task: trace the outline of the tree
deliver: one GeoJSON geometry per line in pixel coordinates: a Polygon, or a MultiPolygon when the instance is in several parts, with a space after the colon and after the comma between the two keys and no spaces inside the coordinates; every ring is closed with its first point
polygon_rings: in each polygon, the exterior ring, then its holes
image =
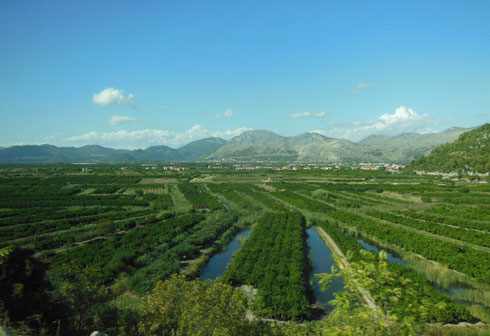
{"type": "Polygon", "coordinates": [[[22,327],[22,331],[27,331],[31,334],[38,334],[44,332],[51,328],[55,328],[56,320],[60,318],[60,314],[62,307],[53,300],[49,294],[52,290],[51,286],[46,279],[46,274],[47,266],[33,257],[34,251],[30,249],[5,247],[0,250],[0,314],[3,320],[2,324],[13,325],[15,330],[18,326],[22,327]]]}
{"type": "Polygon", "coordinates": [[[418,335],[422,328],[415,317],[428,315],[431,311],[444,309],[444,303],[435,303],[428,300],[423,300],[423,304],[417,303],[408,303],[403,316],[394,315],[390,309],[404,296],[412,296],[416,293],[410,293],[410,279],[404,278],[395,279],[395,274],[388,270],[387,257],[386,252],[381,251],[378,257],[363,250],[361,250],[362,257],[361,261],[351,263],[350,267],[346,267],[341,270],[334,269],[331,275],[327,273],[319,275],[322,286],[326,288],[331,280],[337,277],[343,277],[345,290],[336,294],[336,299],[331,302],[335,307],[334,311],[325,319],[321,321],[322,328],[327,334],[340,335],[418,335]],[[367,306],[363,290],[371,292],[376,303],[377,309],[367,306]],[[396,283],[401,283],[404,288],[398,287],[396,283]]]}
{"type": "Polygon", "coordinates": [[[245,297],[239,290],[227,285],[212,281],[201,282],[196,280],[187,282],[183,276],[173,275],[167,281],[157,283],[154,289],[146,298],[139,325],[140,335],[252,335],[253,329],[251,323],[246,319],[247,305],[245,297]]]}
{"type": "Polygon", "coordinates": [[[102,322],[107,314],[106,304],[112,297],[111,293],[108,287],[104,285],[102,273],[100,269],[88,266],[80,268],[70,263],[67,263],[60,266],[56,271],[51,273],[51,280],[56,284],[58,297],[66,303],[70,311],[71,324],[75,330],[75,333],[86,333],[95,328],[101,326],[102,322]]]}
{"type": "Polygon", "coordinates": [[[115,228],[113,221],[109,219],[107,219],[97,224],[96,231],[97,235],[103,236],[111,233],[114,232],[115,228]]]}

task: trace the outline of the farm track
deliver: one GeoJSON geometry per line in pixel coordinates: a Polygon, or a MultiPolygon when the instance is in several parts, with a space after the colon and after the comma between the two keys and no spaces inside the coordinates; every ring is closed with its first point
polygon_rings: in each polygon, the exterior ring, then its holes
{"type": "Polygon", "coordinates": [[[419,234],[423,236],[429,237],[437,239],[462,246],[468,247],[481,252],[490,253],[490,248],[485,247],[468,243],[463,241],[448,237],[421,230],[404,225],[388,221],[375,217],[373,217],[361,212],[357,212],[357,214],[363,217],[368,218],[387,225],[400,228],[419,234]]]}
{"type": "MultiPolygon", "coordinates": [[[[49,232],[35,236],[35,238],[44,238],[61,234],[86,230],[96,226],[96,224],[92,223],[88,224],[87,224],[80,226],[73,227],[65,230],[62,230],[49,232]]],[[[6,241],[2,242],[2,245],[4,245],[20,243],[27,241],[34,238],[34,236],[26,236],[28,237],[24,237],[6,241]]],[[[153,215],[151,214],[142,216],[134,217],[130,217],[122,219],[117,220],[113,221],[116,223],[120,221],[131,219],[140,219],[151,216],[153,215]]]]}
{"type": "MultiPolygon", "coordinates": [[[[339,248],[333,239],[320,227],[315,227],[320,236],[325,243],[329,248],[340,260],[343,265],[338,265],[350,272],[351,268],[349,263],[345,256],[339,248]]],[[[358,289],[368,307],[376,313],[376,314],[383,315],[376,304],[369,291],[363,288],[358,287],[358,289]]]]}
{"type": "MultiPolygon", "coordinates": [[[[490,248],[485,247],[468,243],[463,241],[448,237],[413,228],[411,227],[396,223],[391,222],[367,215],[361,211],[355,211],[354,213],[363,217],[375,220],[382,223],[395,227],[400,228],[425,236],[438,239],[444,241],[456,244],[462,246],[468,247],[481,252],[490,253],[490,248]]],[[[335,207],[335,205],[324,201],[319,199],[316,199],[312,197],[302,193],[299,194],[304,197],[324,204],[330,206],[335,207]]],[[[345,208],[344,210],[351,212],[345,208]]]]}
{"type": "MultiPolygon", "coordinates": [[[[483,230],[479,230],[477,229],[460,226],[450,224],[439,222],[432,222],[436,224],[445,226],[457,229],[472,231],[484,234],[490,234],[490,232],[483,230]]],[[[427,222],[432,223],[428,220],[422,219],[421,218],[411,217],[407,215],[401,214],[396,214],[403,217],[404,217],[408,219],[421,221],[423,222],[427,222]]]]}

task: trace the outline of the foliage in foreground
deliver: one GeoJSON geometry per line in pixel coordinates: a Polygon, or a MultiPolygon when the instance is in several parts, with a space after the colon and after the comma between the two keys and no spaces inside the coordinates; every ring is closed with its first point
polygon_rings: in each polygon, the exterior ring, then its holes
{"type": "Polygon", "coordinates": [[[141,314],[141,319],[138,325],[138,332],[142,335],[170,335],[174,336],[183,335],[250,335],[254,333],[251,323],[246,318],[247,305],[245,297],[239,290],[227,285],[212,281],[201,282],[196,280],[192,281],[185,281],[184,277],[174,275],[164,282],[159,282],[154,289],[145,299],[145,304],[141,314]]]}
{"type": "Polygon", "coordinates": [[[390,286],[394,283],[394,274],[387,268],[386,255],[383,251],[378,258],[370,254],[370,262],[362,261],[352,263],[350,268],[338,270],[331,274],[320,274],[322,284],[326,287],[332,278],[344,276],[345,290],[336,294],[336,299],[331,302],[336,307],[327,317],[320,321],[308,322],[300,324],[292,322],[280,323],[251,320],[246,318],[249,307],[245,298],[239,289],[214,281],[187,281],[181,276],[173,276],[164,282],[159,282],[151,294],[146,296],[137,327],[139,334],[146,335],[271,335],[279,336],[306,335],[320,336],[329,335],[418,335],[424,332],[423,326],[417,323],[412,316],[420,314],[427,314],[431,311],[444,309],[444,304],[428,302],[422,305],[414,304],[411,308],[415,313],[405,316],[398,316],[391,313],[389,307],[401,297],[402,288],[390,286]],[[385,289],[377,294],[378,310],[374,310],[366,305],[360,289],[374,289],[382,285],[385,289]]]}

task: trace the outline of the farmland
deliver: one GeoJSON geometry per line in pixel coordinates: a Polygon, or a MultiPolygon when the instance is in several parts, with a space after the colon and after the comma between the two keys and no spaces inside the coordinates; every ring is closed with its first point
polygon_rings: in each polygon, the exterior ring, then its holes
{"type": "Polygon", "coordinates": [[[198,298],[205,305],[208,298],[213,306],[202,306],[203,311],[214,311],[231,300],[234,309],[224,309],[237,323],[228,328],[248,334],[316,334],[338,324],[334,318],[340,314],[355,316],[367,303],[353,296],[357,291],[369,290],[378,314],[388,330],[396,325],[419,332],[438,324],[455,325],[461,321],[471,325],[490,322],[490,187],[486,184],[444,179],[440,177],[353,170],[349,167],[335,170],[304,169],[298,171],[263,169],[237,172],[231,165],[217,168],[194,165],[183,171],[165,171],[137,165],[126,167],[104,164],[94,165],[84,174],[77,165],[62,165],[25,165],[20,172],[7,164],[0,175],[0,227],[2,310],[12,324],[24,322],[33,333],[60,328],[66,333],[82,335],[97,329],[106,331],[110,335],[147,334],[181,320],[172,314],[185,314],[198,298]],[[346,290],[339,292],[337,305],[333,312],[316,313],[306,228],[321,230],[329,236],[351,265],[347,270],[338,262],[339,268],[331,276],[343,276],[346,290]],[[199,275],[212,257],[224,249],[243,230],[251,230],[220,279],[199,283],[199,275]],[[157,294],[176,304],[166,321],[160,320],[147,309],[158,301],[157,294]],[[365,252],[361,240],[404,260],[406,265],[383,261],[374,253],[365,252]],[[204,297],[199,292],[215,295],[226,292],[228,296],[204,297]],[[37,325],[31,321],[35,314],[43,316],[37,325]],[[281,322],[279,327],[271,327],[271,320],[281,322]],[[195,291],[194,299],[183,291],[195,291]],[[13,272],[12,265],[24,265],[13,272]],[[31,310],[21,309],[29,303],[31,310]]]}

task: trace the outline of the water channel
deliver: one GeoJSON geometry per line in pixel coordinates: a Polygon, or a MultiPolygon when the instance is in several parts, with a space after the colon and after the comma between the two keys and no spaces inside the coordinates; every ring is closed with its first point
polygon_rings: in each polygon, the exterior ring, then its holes
{"type": "MultiPolygon", "coordinates": [[[[324,273],[331,273],[332,266],[336,264],[335,263],[330,250],[325,244],[315,229],[307,229],[308,237],[307,242],[309,246],[313,268],[313,274],[324,273]]],[[[312,280],[313,284],[313,290],[318,303],[327,311],[330,311],[334,308],[327,303],[334,299],[334,294],[344,287],[342,278],[334,279],[328,286],[327,291],[322,291],[319,283],[319,279],[313,276],[312,280]]]]}
{"type": "MultiPolygon", "coordinates": [[[[397,257],[395,257],[390,253],[386,251],[387,255],[387,259],[389,262],[393,262],[401,265],[405,267],[409,265],[404,260],[397,257]]],[[[368,243],[361,239],[356,240],[362,245],[365,250],[370,251],[374,251],[379,254],[380,249],[375,246],[368,243]]]]}
{"type": "MultiPolygon", "coordinates": [[[[312,274],[325,273],[331,273],[331,269],[335,262],[329,249],[314,229],[307,229],[308,237],[307,242],[309,246],[313,269],[312,274]]],[[[241,247],[240,238],[249,236],[251,230],[247,230],[238,234],[223,252],[215,255],[211,258],[208,264],[201,273],[200,280],[204,280],[215,279],[223,275],[227,266],[231,260],[235,251],[241,247]]],[[[344,288],[342,279],[334,279],[329,285],[326,291],[322,291],[318,278],[312,276],[313,290],[317,300],[317,304],[327,311],[331,311],[333,307],[329,306],[328,302],[334,299],[334,293],[344,288]]]]}
{"type": "MultiPolygon", "coordinates": [[[[465,288],[456,285],[452,285],[447,289],[439,286],[435,284],[431,284],[432,287],[448,296],[453,297],[458,294],[459,291],[465,290],[465,288]]],[[[387,261],[399,264],[407,268],[409,265],[405,260],[395,257],[390,253],[385,251],[387,254],[387,261]]],[[[358,242],[362,245],[365,250],[370,251],[374,251],[379,254],[380,249],[373,245],[368,243],[361,239],[358,239],[358,242]]]]}
{"type": "Polygon", "coordinates": [[[201,273],[200,278],[201,281],[206,280],[213,280],[223,275],[229,262],[230,262],[233,256],[233,253],[241,247],[240,241],[239,241],[241,237],[248,237],[250,233],[250,230],[246,230],[236,235],[232,242],[228,245],[224,251],[220,253],[213,256],[210,260],[208,264],[201,273]]]}

